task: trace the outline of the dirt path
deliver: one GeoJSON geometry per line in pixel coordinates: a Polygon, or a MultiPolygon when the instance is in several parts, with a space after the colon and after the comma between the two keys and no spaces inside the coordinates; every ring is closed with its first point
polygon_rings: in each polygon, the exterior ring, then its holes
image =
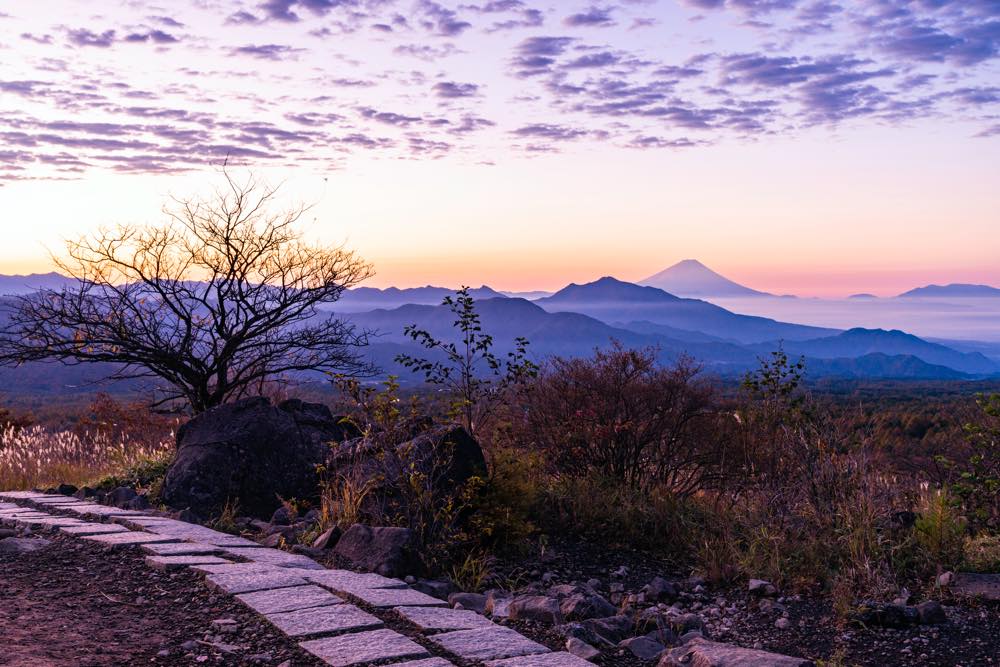
{"type": "Polygon", "coordinates": [[[110,552],[71,538],[47,536],[52,545],[31,554],[0,554],[0,664],[4,667],[89,667],[131,665],[283,665],[287,667],[313,667],[321,664],[233,599],[210,592],[190,573],[165,574],[146,567],[137,553],[110,552]],[[230,618],[237,622],[237,632],[217,636],[211,621],[230,618]],[[209,644],[226,645],[223,650],[209,644]]]}

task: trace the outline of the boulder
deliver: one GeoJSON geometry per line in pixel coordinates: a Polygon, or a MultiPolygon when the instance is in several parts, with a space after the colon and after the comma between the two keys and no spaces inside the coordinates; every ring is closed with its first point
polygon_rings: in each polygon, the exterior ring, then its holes
{"type": "Polygon", "coordinates": [[[456,592],[448,595],[448,602],[453,607],[461,606],[461,608],[474,611],[480,614],[485,614],[487,597],[479,593],[456,592]]]}
{"type": "Polygon", "coordinates": [[[939,624],[946,623],[948,619],[941,604],[933,600],[929,600],[915,606],[918,613],[920,623],[926,625],[939,624]]]}
{"type": "Polygon", "coordinates": [[[641,592],[644,593],[646,602],[656,602],[671,601],[675,599],[678,593],[677,587],[662,577],[656,577],[643,587],[641,592]]]}
{"type": "Polygon", "coordinates": [[[507,618],[510,613],[510,605],[513,601],[513,597],[501,590],[494,589],[487,591],[484,610],[487,615],[496,618],[507,618]]]}
{"type": "Polygon", "coordinates": [[[919,624],[921,619],[918,610],[914,607],[893,603],[883,604],[867,602],[861,605],[850,617],[853,624],[863,627],[880,627],[900,629],[919,624]]]}
{"type": "Polygon", "coordinates": [[[335,526],[328,529],[318,536],[313,542],[312,547],[318,549],[329,549],[334,547],[340,539],[342,532],[339,527],[335,526]]]}
{"type": "Polygon", "coordinates": [[[400,577],[422,568],[417,552],[415,535],[410,529],[393,527],[372,527],[361,524],[353,524],[342,536],[334,549],[334,554],[348,561],[355,566],[387,577],[400,577]]]}
{"type": "Polygon", "coordinates": [[[132,487],[120,486],[107,493],[105,499],[108,504],[118,507],[125,508],[129,502],[136,498],[138,494],[132,487]]]}
{"type": "Polygon", "coordinates": [[[594,619],[589,619],[580,623],[580,625],[597,635],[609,643],[615,644],[633,635],[635,627],[633,620],[629,617],[624,615],[615,615],[610,617],[594,619]]]}
{"type": "Polygon", "coordinates": [[[576,637],[570,637],[566,642],[565,647],[568,653],[587,661],[595,661],[602,653],[593,646],[576,637]]]}
{"type": "Polygon", "coordinates": [[[87,499],[93,497],[96,493],[94,489],[88,486],[85,486],[78,489],[73,495],[77,498],[82,500],[87,499]]]}
{"type": "Polygon", "coordinates": [[[44,548],[52,544],[49,540],[38,538],[29,538],[7,537],[0,540],[0,554],[13,554],[18,555],[25,554],[29,554],[44,548]]]}
{"type": "Polygon", "coordinates": [[[599,595],[595,593],[577,592],[563,599],[560,603],[560,610],[564,618],[568,620],[584,620],[594,618],[602,618],[615,615],[617,611],[616,607],[599,595]]]}
{"type": "Polygon", "coordinates": [[[58,486],[56,490],[58,494],[69,496],[72,496],[77,493],[78,489],[75,485],[63,483],[58,486]]]}
{"type": "Polygon", "coordinates": [[[327,462],[328,468],[358,478],[379,481],[380,487],[375,495],[391,497],[403,479],[415,472],[422,474],[427,480],[433,492],[450,495],[455,494],[473,477],[486,475],[486,464],[484,455],[479,443],[460,426],[433,426],[422,422],[409,433],[410,439],[395,443],[387,443],[382,435],[353,439],[335,447],[327,462]]]}
{"type": "Polygon", "coordinates": [[[772,653],[760,650],[743,648],[738,646],[714,642],[696,636],[683,646],[665,651],[658,663],[658,667],[814,667],[814,663],[809,660],[772,653]]]}
{"type": "Polygon", "coordinates": [[[638,659],[644,661],[651,661],[657,658],[664,650],[665,646],[657,641],[644,636],[640,636],[624,640],[618,645],[628,650],[638,659]]]}
{"type": "Polygon", "coordinates": [[[136,496],[124,504],[124,508],[130,510],[135,510],[140,511],[148,509],[152,506],[151,505],[146,495],[136,495],[136,496]]]}
{"type": "Polygon", "coordinates": [[[317,466],[324,463],[332,444],[358,435],[357,429],[331,414],[326,406],[291,400],[274,405],[265,397],[245,399],[215,408],[197,416],[179,428],[177,434],[177,454],[165,477],[162,493],[163,500],[173,507],[188,508],[202,516],[212,516],[228,503],[237,502],[241,510],[256,517],[268,517],[280,506],[282,498],[309,499],[317,494],[317,466]]]}
{"type": "Polygon", "coordinates": [[[761,597],[774,597],[777,593],[777,588],[768,581],[759,579],[750,579],[748,585],[749,592],[761,597]]]}
{"type": "Polygon", "coordinates": [[[509,605],[509,615],[512,620],[534,620],[556,625],[562,624],[563,620],[560,605],[558,599],[540,595],[522,595],[515,598],[509,605]]]}
{"type": "Polygon", "coordinates": [[[451,581],[443,580],[417,579],[412,585],[414,589],[436,598],[447,601],[451,593],[455,591],[455,586],[451,581]]]}

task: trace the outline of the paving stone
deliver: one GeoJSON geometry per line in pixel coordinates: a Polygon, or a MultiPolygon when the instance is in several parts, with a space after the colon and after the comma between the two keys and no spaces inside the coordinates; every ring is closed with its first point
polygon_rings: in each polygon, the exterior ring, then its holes
{"type": "Polygon", "coordinates": [[[379,619],[351,604],[342,604],[278,613],[268,613],[264,616],[282,632],[291,637],[298,637],[321,634],[362,631],[382,628],[384,623],[379,619]]]}
{"type": "Polygon", "coordinates": [[[127,510],[114,507],[99,505],[93,505],[65,507],[66,510],[85,517],[99,517],[106,518],[132,516],[140,515],[139,511],[127,510]]]}
{"type": "Polygon", "coordinates": [[[232,548],[227,546],[223,549],[224,553],[257,562],[278,566],[277,567],[319,570],[324,570],[325,568],[308,557],[298,554],[291,554],[277,549],[260,547],[256,548],[232,548]]]}
{"type": "Polygon", "coordinates": [[[526,638],[511,628],[495,625],[491,627],[471,630],[464,630],[428,636],[428,640],[445,650],[465,660],[476,661],[486,661],[549,652],[548,648],[526,638]]]}
{"type": "Polygon", "coordinates": [[[232,563],[221,565],[211,565],[195,566],[191,568],[196,572],[207,575],[224,574],[270,573],[288,574],[302,578],[301,572],[285,568],[279,568],[275,566],[259,563],[247,562],[249,563],[232,563]]]}
{"type": "Polygon", "coordinates": [[[61,527],[66,527],[92,525],[79,519],[68,517],[58,517],[47,516],[35,518],[19,518],[18,521],[33,528],[44,528],[53,529],[61,527]]]}
{"type": "Polygon", "coordinates": [[[155,569],[166,571],[173,571],[186,568],[195,565],[209,565],[230,563],[231,561],[215,556],[207,555],[178,555],[174,556],[147,556],[145,559],[146,564],[155,569]]]}
{"type": "Polygon", "coordinates": [[[42,505],[75,505],[82,504],[83,501],[75,498],[63,496],[46,496],[39,498],[33,498],[31,502],[42,505]]]}
{"type": "Polygon", "coordinates": [[[39,515],[25,514],[0,516],[0,525],[7,526],[11,526],[22,525],[29,520],[36,519],[40,519],[48,517],[50,515],[37,514],[39,515]]]}
{"type": "Polygon", "coordinates": [[[454,667],[454,663],[439,657],[409,661],[398,663],[393,663],[391,667],[454,667]]]}
{"type": "Polygon", "coordinates": [[[232,594],[237,594],[272,589],[278,589],[308,584],[306,580],[293,573],[288,573],[268,571],[252,571],[248,572],[235,572],[227,574],[211,574],[206,577],[207,584],[211,587],[232,594]]]}
{"type": "Polygon", "coordinates": [[[39,492],[27,491],[8,491],[6,492],[0,492],[0,498],[7,500],[26,500],[38,497],[49,497],[49,494],[44,494],[39,492]]]}
{"type": "Polygon", "coordinates": [[[566,652],[557,652],[524,656],[488,662],[486,663],[486,667],[592,667],[593,663],[566,652]]]}
{"type": "Polygon", "coordinates": [[[349,592],[383,588],[389,588],[404,589],[409,587],[402,580],[389,578],[373,573],[357,573],[346,570],[320,570],[303,572],[302,576],[311,581],[336,591],[349,592]]]}
{"type": "Polygon", "coordinates": [[[191,556],[196,555],[214,555],[219,553],[219,547],[211,545],[183,542],[174,542],[166,541],[176,539],[168,536],[157,536],[163,542],[156,542],[144,543],[141,548],[147,553],[152,555],[173,556],[187,555],[191,556]]]}
{"type": "Polygon", "coordinates": [[[493,622],[473,611],[447,608],[431,607],[398,607],[393,610],[409,622],[416,626],[423,632],[435,632],[473,629],[494,626],[493,622]]]}
{"type": "Polygon", "coordinates": [[[342,604],[342,599],[315,585],[308,585],[268,590],[264,590],[237,595],[237,599],[261,614],[287,612],[311,608],[342,604]]]}
{"type": "Polygon", "coordinates": [[[158,543],[167,543],[174,539],[170,537],[157,535],[145,532],[126,532],[124,533],[116,533],[101,535],[94,535],[84,536],[83,539],[111,548],[126,547],[136,545],[158,543]]]}
{"type": "Polygon", "coordinates": [[[430,657],[428,652],[423,647],[402,635],[391,630],[382,629],[302,642],[300,646],[333,667],[350,667],[367,663],[387,661],[397,659],[430,657]]]}
{"type": "Polygon", "coordinates": [[[11,509],[20,507],[15,503],[7,502],[6,502],[0,502],[0,509],[11,509]]]}
{"type": "Polygon", "coordinates": [[[71,535],[78,535],[76,536],[103,534],[120,533],[129,532],[127,528],[114,524],[86,524],[83,525],[60,528],[61,531],[71,535]]]}
{"type": "Polygon", "coordinates": [[[373,607],[382,608],[407,606],[412,607],[418,606],[431,607],[448,607],[446,602],[412,589],[370,589],[349,591],[349,594],[354,596],[373,607]]]}

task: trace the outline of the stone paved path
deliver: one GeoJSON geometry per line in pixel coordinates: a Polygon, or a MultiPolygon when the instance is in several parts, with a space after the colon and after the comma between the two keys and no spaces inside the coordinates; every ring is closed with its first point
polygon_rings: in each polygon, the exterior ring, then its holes
{"type": "Polygon", "coordinates": [[[490,667],[590,667],[590,663],[563,652],[556,653],[510,629],[470,612],[448,609],[446,603],[411,588],[401,580],[343,570],[330,570],[304,556],[261,547],[258,543],[203,527],[141,512],[122,510],[68,497],[28,492],[0,492],[0,525],[28,527],[37,531],[58,531],[100,544],[108,549],[140,548],[147,553],[147,566],[163,569],[190,569],[205,575],[205,584],[232,595],[324,662],[335,667],[353,667],[375,664],[397,667],[441,667],[484,664],[490,667]],[[412,638],[385,627],[388,616],[405,621],[413,631],[412,638]],[[448,657],[432,656],[427,646],[448,657]]]}

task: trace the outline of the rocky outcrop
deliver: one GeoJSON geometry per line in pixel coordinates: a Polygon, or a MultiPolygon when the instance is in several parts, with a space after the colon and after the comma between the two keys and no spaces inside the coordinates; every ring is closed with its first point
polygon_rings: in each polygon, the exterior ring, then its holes
{"type": "Polygon", "coordinates": [[[390,577],[400,577],[421,570],[421,565],[417,551],[415,536],[409,529],[392,527],[372,527],[356,523],[345,532],[334,547],[334,554],[356,567],[390,577]]]}
{"type": "Polygon", "coordinates": [[[177,431],[177,456],[167,472],[162,493],[163,500],[175,508],[188,508],[200,516],[211,516],[227,503],[238,502],[241,512],[268,518],[281,503],[280,498],[306,499],[315,496],[317,489],[317,465],[324,463],[333,443],[357,436],[357,430],[332,415],[326,406],[293,400],[274,405],[266,398],[249,398],[213,409],[195,417],[177,431]]]}

